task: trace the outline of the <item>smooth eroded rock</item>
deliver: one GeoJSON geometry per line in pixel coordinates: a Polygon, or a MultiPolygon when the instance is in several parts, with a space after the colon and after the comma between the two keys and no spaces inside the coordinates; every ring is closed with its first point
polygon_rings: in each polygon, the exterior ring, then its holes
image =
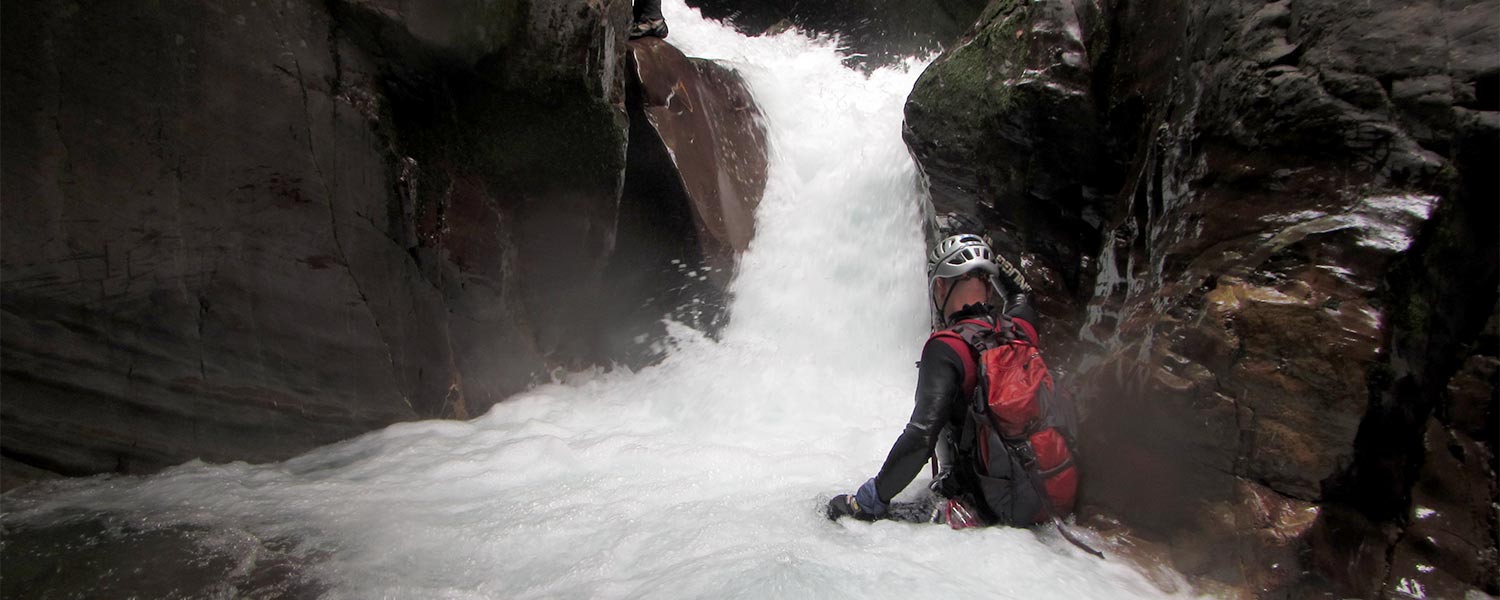
{"type": "Polygon", "coordinates": [[[687,58],[672,45],[654,37],[631,41],[633,61],[642,89],[643,111],[673,161],[692,206],[706,255],[716,257],[714,263],[747,249],[754,233],[754,213],[766,186],[767,152],[764,128],[750,93],[738,74],[711,61],[687,58]]]}
{"type": "Polygon", "coordinates": [[[609,313],[611,354],[628,356],[630,365],[658,359],[666,348],[639,340],[659,340],[665,332],[664,317],[714,335],[728,317],[728,287],[739,255],[754,236],[754,213],[766,186],[767,150],[764,129],[749,90],[736,72],[712,61],[688,58],[668,43],[654,37],[630,42],[630,74],[627,81],[627,106],[630,118],[628,164],[621,201],[618,242],[605,279],[614,296],[647,299],[639,303],[617,303],[609,313]]]}

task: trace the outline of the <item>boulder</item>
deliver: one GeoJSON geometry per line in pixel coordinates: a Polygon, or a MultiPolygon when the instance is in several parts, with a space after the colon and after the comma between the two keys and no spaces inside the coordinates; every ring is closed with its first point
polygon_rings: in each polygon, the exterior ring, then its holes
{"type": "Polygon", "coordinates": [[[743,80],[734,71],[708,60],[687,58],[672,45],[654,37],[631,42],[632,64],[641,87],[641,100],[644,116],[671,159],[691,207],[703,254],[709,262],[730,267],[733,257],[747,249],[754,233],[754,212],[766,185],[767,158],[766,139],[761,117],[743,80]]]}
{"type": "Polygon", "coordinates": [[[423,280],[404,248],[390,241],[388,160],[353,59],[332,32],[336,24],[321,3],[235,3],[173,7],[138,4],[7,3],[4,8],[3,172],[6,201],[0,281],[4,454],[27,464],[67,474],[146,472],[194,458],[270,460],[403,419],[440,412],[445,391],[459,379],[451,367],[441,295],[423,280]]]}
{"type": "Polygon", "coordinates": [[[421,271],[423,283],[441,294],[462,381],[453,394],[454,416],[473,416],[556,369],[608,363],[604,341],[606,301],[604,273],[615,244],[626,149],[624,30],[629,20],[629,2],[572,0],[533,5],[522,3],[423,4],[370,2],[346,5],[337,15],[358,54],[383,58],[373,68],[381,121],[372,125],[386,138],[393,193],[387,213],[399,226],[391,235],[421,271]],[[476,31],[468,24],[491,22],[492,28],[476,31]]]}
{"type": "Polygon", "coordinates": [[[666,347],[638,342],[642,339],[660,339],[665,333],[664,317],[715,334],[727,319],[728,289],[738,257],[754,236],[754,212],[766,185],[767,149],[764,129],[749,90],[736,72],[713,61],[688,58],[664,40],[648,37],[630,42],[626,105],[630,116],[628,164],[622,199],[617,244],[605,281],[615,297],[647,299],[637,303],[616,303],[609,312],[611,355],[625,357],[624,364],[638,366],[660,358],[666,347]]]}
{"type": "Polygon", "coordinates": [[[1090,90],[1092,72],[1081,31],[1081,14],[1068,2],[993,2],[984,10],[977,24],[954,49],[945,53],[920,76],[906,104],[905,137],[930,184],[933,208],[939,212],[957,212],[975,215],[991,230],[997,251],[1022,263],[1037,292],[1044,336],[1057,341],[1071,337],[1061,332],[1077,330],[1079,308],[1090,290],[1088,258],[1098,250],[1102,210],[1109,199],[1098,192],[1098,125],[1090,90]]]}

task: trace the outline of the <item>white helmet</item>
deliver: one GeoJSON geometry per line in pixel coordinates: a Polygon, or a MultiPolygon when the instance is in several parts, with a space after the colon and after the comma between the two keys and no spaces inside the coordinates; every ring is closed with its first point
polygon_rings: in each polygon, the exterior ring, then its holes
{"type": "Polygon", "coordinates": [[[999,268],[995,260],[995,256],[989,245],[980,236],[971,234],[961,234],[945,238],[934,246],[928,258],[928,272],[930,284],[939,278],[951,278],[963,276],[976,269],[982,270],[990,276],[999,276],[999,268]]]}
{"type": "Polygon", "coordinates": [[[978,269],[989,276],[991,285],[995,285],[1000,272],[992,250],[981,236],[970,234],[960,234],[945,238],[934,246],[928,257],[929,292],[931,299],[935,323],[941,325],[943,321],[943,306],[947,303],[947,298],[940,300],[934,295],[937,280],[962,277],[978,269]]]}

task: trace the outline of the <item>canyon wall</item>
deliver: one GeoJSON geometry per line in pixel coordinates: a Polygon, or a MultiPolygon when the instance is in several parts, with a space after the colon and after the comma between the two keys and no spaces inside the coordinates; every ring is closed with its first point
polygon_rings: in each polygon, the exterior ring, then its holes
{"type": "MultiPolygon", "coordinates": [[[[716,213],[751,214],[765,173],[746,173],[734,198],[701,198],[696,190],[628,196],[625,189],[664,189],[685,177],[717,178],[718,163],[631,170],[630,152],[671,156],[659,135],[632,146],[637,131],[655,125],[628,119],[627,84],[640,76],[627,68],[629,1],[451,2],[223,0],[168,7],[149,3],[5,3],[3,17],[3,256],[0,262],[0,411],[5,488],[37,476],[146,472],[193,459],[271,461],[405,419],[472,417],[559,369],[645,363],[660,318],[704,295],[722,297],[738,251],[753,233],[753,221],[725,229],[716,213]],[[705,283],[674,267],[711,263],[725,274],[705,283]],[[647,269],[651,286],[633,286],[616,272],[647,269]]],[[[699,94],[724,93],[721,110],[743,112],[749,96],[732,73],[712,64],[658,78],[715,76],[727,83],[699,94]]],[[[763,135],[736,151],[764,163],[763,135]]]]}
{"type": "Polygon", "coordinates": [[[1459,596],[1471,589],[1500,593],[1496,577],[1496,316],[1500,138],[1500,2],[1155,2],[995,0],[961,44],[924,72],[908,102],[908,141],[930,180],[935,210],[974,212],[986,222],[1001,252],[1020,257],[1039,289],[1046,339],[1081,403],[1084,513],[1164,543],[1183,572],[1258,593],[1459,596]]]}

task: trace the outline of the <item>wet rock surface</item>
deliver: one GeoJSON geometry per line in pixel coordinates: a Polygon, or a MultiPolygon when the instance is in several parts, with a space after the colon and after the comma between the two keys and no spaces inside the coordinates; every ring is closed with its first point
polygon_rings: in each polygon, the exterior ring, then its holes
{"type": "Polygon", "coordinates": [[[1081,35],[1080,12],[1069,3],[991,2],[983,11],[975,27],[922,74],[907,102],[905,138],[929,180],[933,206],[939,213],[957,212],[979,216],[992,233],[998,251],[1021,262],[1036,289],[1046,338],[1064,340],[1078,326],[1075,317],[1089,292],[1087,257],[1097,252],[1100,221],[1109,198],[1098,192],[1098,125],[1090,90],[1092,72],[1081,35]]]}
{"type": "Polygon", "coordinates": [[[1438,4],[1305,2],[995,2],[965,43],[928,69],[908,102],[908,141],[931,180],[935,209],[978,212],[1006,252],[1018,254],[1040,282],[1041,308],[1061,342],[1048,348],[1072,366],[1083,412],[1084,502],[1169,545],[1184,572],[1263,594],[1462,595],[1469,589],[1500,593],[1493,566],[1496,544],[1494,428],[1474,424],[1495,414],[1494,344],[1485,324],[1495,311],[1500,221],[1494,167],[1500,147],[1500,59],[1494,52],[1500,2],[1438,4]]]}
{"type": "Polygon", "coordinates": [[[329,33],[333,23],[321,6],[232,4],[172,10],[135,4],[77,5],[14,3],[5,5],[3,125],[6,210],[3,225],[3,446],[5,456],[60,473],[147,472],[194,457],[266,460],[436,409],[452,373],[446,358],[441,299],[429,286],[411,286],[399,294],[379,284],[421,280],[403,249],[386,235],[386,161],[353,85],[343,87],[329,33]]]}
{"type": "MultiPolygon", "coordinates": [[[[621,223],[649,220],[651,211],[692,215],[691,206],[666,207],[621,201],[628,180],[649,188],[676,171],[630,173],[626,93],[628,1],[495,2],[224,2],[173,8],[127,3],[91,5],[10,2],[4,6],[3,171],[5,198],[0,320],[4,486],[60,474],[147,473],[191,459],[270,461],[406,419],[473,416],[558,369],[621,361],[638,340],[625,316],[656,322],[663,315],[618,311],[651,300],[657,290],[622,288],[605,273],[620,263],[621,223]]],[[[721,207],[726,249],[713,259],[727,265],[751,234],[729,216],[727,200],[721,207]]],[[[636,228],[628,246],[677,243],[660,229],[636,228]]],[[[743,107],[724,75],[692,70],[743,107]]],[[[685,248],[681,263],[706,263],[702,247],[685,248]]],[[[752,207],[759,191],[741,186],[738,202],[752,207]]]]}
{"type": "Polygon", "coordinates": [[[637,339],[660,339],[665,332],[663,317],[713,333],[727,319],[728,289],[738,255],[746,249],[754,234],[754,212],[766,186],[767,150],[764,127],[747,87],[735,71],[711,61],[688,58],[667,42],[649,37],[630,42],[626,105],[630,115],[628,166],[622,196],[617,246],[605,281],[614,296],[646,300],[612,306],[609,320],[617,325],[611,333],[612,355],[625,356],[627,364],[636,365],[660,357],[665,347],[638,343],[637,339]]]}
{"type": "Polygon", "coordinates": [[[747,249],[754,232],[754,211],[766,185],[767,155],[765,133],[758,112],[742,79],[733,71],[709,60],[689,59],[671,45],[657,38],[645,38],[631,42],[632,64],[641,87],[642,110],[672,160],[690,201],[705,256],[728,267],[734,255],[747,249]]]}
{"type": "Polygon", "coordinates": [[[700,9],[705,17],[727,21],[746,34],[755,35],[794,26],[808,32],[837,34],[843,46],[849,50],[851,63],[872,66],[894,63],[904,57],[935,50],[952,43],[972,24],[986,2],[979,0],[829,0],[814,2],[791,0],[689,0],[687,5],[700,9]]]}

